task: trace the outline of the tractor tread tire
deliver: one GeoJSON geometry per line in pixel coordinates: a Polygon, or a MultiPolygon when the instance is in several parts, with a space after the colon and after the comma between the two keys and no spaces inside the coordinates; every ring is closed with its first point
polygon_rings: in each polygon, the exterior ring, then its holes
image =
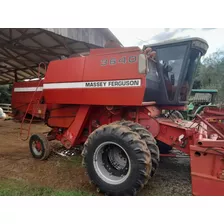
{"type": "Polygon", "coordinates": [[[117,124],[111,124],[107,125],[104,125],[98,128],[91,133],[85,143],[84,148],[82,153],[83,159],[83,165],[85,165],[91,183],[93,183],[102,194],[113,196],[130,196],[134,195],[142,189],[149,180],[152,167],[151,156],[150,152],[147,150],[147,146],[145,142],[141,140],[140,136],[136,133],[130,130],[130,128],[117,124]],[[122,146],[128,155],[130,159],[131,163],[131,168],[130,173],[127,179],[123,182],[121,184],[115,185],[106,182],[100,178],[95,170],[93,163],[94,153],[97,147],[105,141],[112,141],[122,146]]]}
{"type": "Polygon", "coordinates": [[[29,144],[30,151],[32,155],[35,159],[44,160],[48,159],[49,156],[51,152],[50,148],[49,143],[46,136],[43,134],[34,134],[30,137],[29,144]],[[32,147],[32,142],[35,140],[39,140],[43,149],[43,153],[39,156],[38,156],[33,152],[32,147]]]}
{"type": "Polygon", "coordinates": [[[160,152],[158,146],[156,145],[156,141],[152,134],[148,131],[141,125],[138,123],[137,123],[130,121],[118,121],[114,122],[114,123],[123,125],[128,127],[133,131],[139,134],[141,138],[141,139],[145,141],[149,150],[151,154],[152,166],[152,168],[150,176],[153,177],[159,165],[160,157],[160,152]]]}

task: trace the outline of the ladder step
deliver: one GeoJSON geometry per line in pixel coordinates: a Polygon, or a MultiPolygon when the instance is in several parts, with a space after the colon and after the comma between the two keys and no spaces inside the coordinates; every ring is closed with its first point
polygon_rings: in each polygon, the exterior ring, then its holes
{"type": "MultiPolygon", "coordinates": [[[[40,114],[38,113],[33,113],[34,111],[38,109],[43,92],[42,93],[40,96],[36,96],[40,98],[35,98],[35,95],[37,91],[36,90],[33,94],[31,99],[26,110],[24,117],[22,120],[22,121],[20,129],[20,138],[25,141],[26,140],[29,138],[30,130],[30,125],[32,124],[33,120],[35,121],[34,117],[37,115],[40,116],[40,114]],[[31,119],[27,119],[26,116],[29,112],[31,110],[30,108],[32,104],[34,104],[33,107],[32,113],[32,117],[31,119]],[[24,121],[28,121],[29,122],[29,126],[28,129],[24,128],[23,129],[23,125],[24,121]],[[21,136],[24,131],[28,132],[27,133],[27,138],[25,139],[21,137],[23,136],[21,136]]],[[[40,79],[39,83],[38,84],[37,89],[40,85],[42,80],[40,79]]],[[[44,63],[45,67],[45,71],[46,70],[46,66],[44,63]]],[[[38,73],[38,78],[39,76],[39,71],[38,73]]],[[[40,69],[40,65],[39,63],[39,67],[40,69]]]]}

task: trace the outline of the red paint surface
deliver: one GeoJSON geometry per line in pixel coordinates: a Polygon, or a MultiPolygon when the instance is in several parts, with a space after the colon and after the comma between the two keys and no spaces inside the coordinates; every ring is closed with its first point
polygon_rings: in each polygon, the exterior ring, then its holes
{"type": "Polygon", "coordinates": [[[192,146],[190,147],[191,153],[190,151],[191,161],[191,166],[192,188],[192,195],[209,196],[224,196],[224,149],[216,148],[217,152],[213,150],[207,150],[203,148],[196,146],[192,146]]]}

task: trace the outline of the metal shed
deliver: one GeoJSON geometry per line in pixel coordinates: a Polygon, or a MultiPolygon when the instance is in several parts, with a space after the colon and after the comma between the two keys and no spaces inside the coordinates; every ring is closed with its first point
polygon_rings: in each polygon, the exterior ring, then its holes
{"type": "MultiPolygon", "coordinates": [[[[103,47],[108,40],[112,40],[122,45],[109,29],[105,28],[39,28],[31,28],[27,29],[23,28],[18,29],[14,28],[0,28],[0,84],[8,84],[20,80],[37,78],[39,62],[45,62],[46,64],[50,61],[62,58],[63,57],[69,57],[83,53],[89,52],[90,49],[103,47]]],[[[40,73],[43,75],[44,71],[45,70],[41,69],[40,73]]]]}

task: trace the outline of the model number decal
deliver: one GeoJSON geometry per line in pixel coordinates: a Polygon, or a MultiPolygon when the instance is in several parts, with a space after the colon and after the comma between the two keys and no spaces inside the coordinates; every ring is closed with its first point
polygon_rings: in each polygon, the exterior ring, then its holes
{"type": "Polygon", "coordinates": [[[118,64],[134,63],[137,61],[137,57],[135,56],[130,56],[128,57],[124,56],[119,59],[114,58],[106,59],[102,59],[101,62],[101,66],[113,65],[118,64]]]}

